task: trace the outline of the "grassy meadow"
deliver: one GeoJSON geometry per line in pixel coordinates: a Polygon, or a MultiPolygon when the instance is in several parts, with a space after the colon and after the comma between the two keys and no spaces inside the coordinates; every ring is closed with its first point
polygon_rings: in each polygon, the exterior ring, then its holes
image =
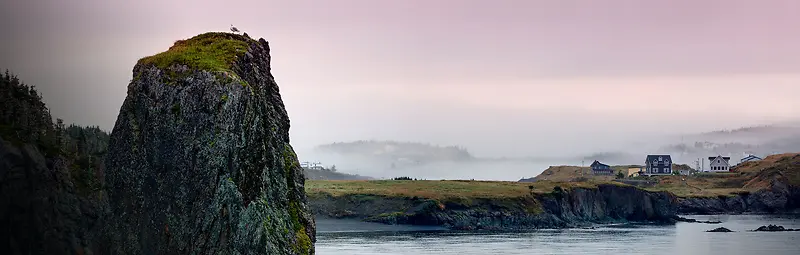
{"type": "MultiPolygon", "coordinates": [[[[595,187],[601,183],[623,184],[613,181],[613,177],[603,176],[581,175],[581,168],[577,167],[562,166],[552,167],[543,173],[556,180],[541,180],[534,182],[469,181],[453,180],[390,180],[350,181],[328,181],[306,180],[306,191],[310,196],[324,194],[335,196],[358,194],[403,197],[413,197],[437,199],[458,197],[467,198],[500,198],[519,197],[534,193],[549,193],[557,186],[566,189],[574,187],[595,187]],[[576,177],[586,177],[575,182],[576,177]]],[[[800,186],[800,153],[790,153],[770,156],[761,161],[747,162],[734,168],[735,173],[708,173],[692,176],[663,176],[643,177],[643,179],[658,182],[654,186],[643,188],[652,191],[667,191],[681,197],[707,197],[726,196],[756,191],[767,187],[776,179],[791,185],[800,186]]]]}
{"type": "Polygon", "coordinates": [[[533,183],[486,181],[436,180],[373,180],[333,181],[307,180],[305,188],[309,195],[327,194],[334,196],[363,194],[361,195],[375,195],[395,197],[413,197],[439,199],[456,197],[479,198],[505,198],[526,196],[532,193],[545,193],[553,191],[554,187],[559,186],[566,189],[573,187],[593,187],[602,182],[581,182],[565,183],[544,181],[533,183]]]}

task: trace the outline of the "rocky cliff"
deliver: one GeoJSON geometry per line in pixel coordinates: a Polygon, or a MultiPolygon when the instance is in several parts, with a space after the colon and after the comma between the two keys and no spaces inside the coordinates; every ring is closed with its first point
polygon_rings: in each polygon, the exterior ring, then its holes
{"type": "Polygon", "coordinates": [[[376,196],[363,194],[334,196],[329,194],[314,194],[309,201],[315,213],[321,217],[340,218],[353,218],[390,224],[434,225],[447,227],[453,229],[481,229],[508,230],[538,228],[557,228],[581,226],[592,223],[633,222],[672,222],[677,208],[676,198],[667,192],[649,192],[633,187],[608,184],[601,184],[594,188],[578,188],[564,189],[557,187],[552,192],[540,194],[536,193],[524,196],[501,198],[470,198],[458,197],[442,199],[430,199],[415,197],[376,196]]]}
{"type": "Polygon", "coordinates": [[[794,187],[789,187],[786,189],[767,189],[761,190],[751,193],[748,192],[735,195],[712,197],[691,197],[679,199],[679,213],[684,214],[768,214],[797,213],[800,206],[800,188],[794,187]]]}
{"type": "Polygon", "coordinates": [[[89,254],[96,248],[94,240],[99,236],[100,217],[105,211],[102,192],[94,190],[81,190],[75,172],[70,169],[71,160],[63,157],[47,157],[33,144],[16,145],[0,138],[0,187],[0,219],[2,219],[3,229],[0,233],[0,253],[7,254],[89,254]]]}
{"type": "Polygon", "coordinates": [[[106,163],[112,223],[105,230],[110,239],[104,253],[111,254],[310,254],[314,253],[315,224],[306,204],[303,174],[289,141],[289,120],[276,83],[270,71],[269,45],[264,39],[254,40],[247,36],[227,33],[208,33],[177,42],[168,51],[139,60],[133,71],[134,78],[128,86],[128,92],[111,135],[106,163]]]}
{"type": "Polygon", "coordinates": [[[103,189],[101,158],[94,154],[105,149],[93,145],[96,137],[106,135],[98,129],[73,126],[64,128],[60,120],[54,124],[47,108],[34,88],[24,84],[16,77],[7,72],[0,76],[0,225],[0,254],[92,254],[99,243],[95,241],[100,235],[99,227],[103,225],[102,216],[107,210],[103,189]]]}
{"type": "MultiPolygon", "coordinates": [[[[741,173],[741,191],[730,194],[713,197],[687,197],[679,199],[679,212],[689,214],[773,213],[791,213],[800,211],[800,153],[788,153],[769,156],[763,160],[747,162],[735,167],[735,171],[741,173]]],[[[737,187],[739,182],[733,182],[737,187]]]]}
{"type": "Polygon", "coordinates": [[[742,192],[725,196],[709,197],[687,197],[679,199],[679,212],[683,214],[738,214],[747,213],[764,214],[797,213],[800,208],[800,187],[794,186],[777,179],[771,183],[771,187],[758,190],[754,192],[742,192]]]}

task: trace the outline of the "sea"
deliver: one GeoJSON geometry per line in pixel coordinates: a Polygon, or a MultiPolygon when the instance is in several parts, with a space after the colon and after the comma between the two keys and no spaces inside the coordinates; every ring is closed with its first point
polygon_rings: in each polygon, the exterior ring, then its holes
{"type": "Polygon", "coordinates": [[[800,215],[693,215],[683,217],[703,220],[723,221],[719,224],[689,223],[682,222],[670,225],[627,224],[601,225],[585,228],[534,230],[521,232],[451,231],[435,227],[395,226],[347,220],[317,220],[317,230],[316,255],[348,255],[371,254],[403,255],[444,254],[461,255],[484,254],[709,254],[720,255],[757,254],[785,254],[800,255],[800,232],[751,232],[762,225],[773,224],[795,229],[800,228],[800,215]],[[725,233],[705,232],[718,227],[724,227],[736,232],[725,233]]]}

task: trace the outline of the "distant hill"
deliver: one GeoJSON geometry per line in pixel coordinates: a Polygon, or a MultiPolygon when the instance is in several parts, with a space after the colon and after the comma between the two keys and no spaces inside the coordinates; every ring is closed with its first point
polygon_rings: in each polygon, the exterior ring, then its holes
{"type": "Polygon", "coordinates": [[[329,169],[320,170],[314,169],[304,169],[304,174],[306,179],[311,180],[373,180],[374,178],[359,175],[343,173],[329,170],[329,169]]]}
{"type": "MultiPolygon", "coordinates": [[[[593,175],[591,171],[590,167],[569,166],[551,166],[535,177],[522,179],[518,182],[533,182],[543,180],[561,182],[571,182],[591,180],[598,180],[609,181],[615,179],[617,172],[623,172],[632,167],[641,167],[638,165],[618,165],[610,167],[614,170],[615,174],[610,176],[606,175],[593,175]]],[[[687,170],[694,169],[689,166],[684,164],[673,164],[673,170],[687,170]]]]}
{"type": "Polygon", "coordinates": [[[457,146],[441,146],[428,144],[409,142],[385,141],[365,141],[346,142],[340,142],[317,146],[316,150],[319,152],[332,153],[342,155],[366,157],[390,162],[398,166],[407,164],[411,165],[445,161],[465,161],[475,159],[465,148],[457,146]]]}
{"type": "Polygon", "coordinates": [[[776,181],[796,187],[800,187],[800,153],[787,153],[785,154],[773,155],[768,157],[763,160],[757,161],[746,162],[733,168],[733,171],[740,172],[751,178],[744,184],[744,188],[753,190],[754,189],[768,188],[776,181]]]}
{"type": "Polygon", "coordinates": [[[699,158],[707,156],[720,155],[729,155],[736,159],[742,157],[746,154],[753,154],[763,157],[774,154],[800,151],[800,127],[792,124],[787,124],[783,125],[768,125],[762,126],[746,127],[730,130],[721,130],[686,136],[682,140],[682,142],[668,145],[662,147],[661,151],[669,153],[699,158]]]}
{"type": "Polygon", "coordinates": [[[670,154],[676,162],[687,163],[694,167],[696,159],[717,155],[730,156],[734,164],[741,158],[747,155],[752,154],[763,158],[770,155],[783,153],[800,152],[800,123],[784,123],[779,125],[769,125],[746,127],[728,130],[721,130],[677,136],[660,138],[656,140],[659,144],[655,144],[649,148],[645,148],[638,146],[632,146],[633,149],[626,151],[599,152],[591,155],[580,157],[581,160],[589,161],[596,160],[618,164],[640,163],[646,154],[670,154]]]}
{"type": "Polygon", "coordinates": [[[720,139],[739,140],[744,140],[750,138],[769,140],[772,140],[789,136],[796,136],[800,135],[800,128],[792,125],[764,125],[760,126],[745,127],[729,130],[720,130],[703,133],[691,136],[693,137],[705,139],[712,139],[716,138],[720,139]]]}
{"type": "MultiPolygon", "coordinates": [[[[615,179],[616,175],[605,176],[607,175],[593,175],[591,171],[590,167],[571,166],[551,166],[535,177],[522,179],[518,182],[532,182],[544,180],[559,182],[568,182],[585,181],[589,179],[596,180],[604,180],[609,181],[615,179]]],[[[621,165],[619,166],[611,166],[615,173],[626,170],[632,165],[621,165]]]]}

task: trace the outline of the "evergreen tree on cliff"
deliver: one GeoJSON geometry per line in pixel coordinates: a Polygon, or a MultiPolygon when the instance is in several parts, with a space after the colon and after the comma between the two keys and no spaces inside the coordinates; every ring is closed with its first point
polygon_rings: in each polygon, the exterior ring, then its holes
{"type": "Polygon", "coordinates": [[[314,253],[315,224],[306,204],[303,174],[289,141],[289,120],[276,83],[270,71],[269,45],[264,39],[254,40],[245,35],[226,33],[206,33],[175,43],[168,51],[140,60],[134,68],[133,77],[110,139],[106,170],[112,221],[107,230],[110,238],[108,254],[310,254],[314,253]]]}
{"type": "Polygon", "coordinates": [[[101,236],[102,217],[107,209],[104,199],[102,161],[109,136],[97,127],[86,128],[73,125],[66,129],[60,119],[54,125],[49,111],[36,89],[23,83],[20,79],[6,71],[0,78],[0,225],[0,254],[96,254],[101,236]]]}

